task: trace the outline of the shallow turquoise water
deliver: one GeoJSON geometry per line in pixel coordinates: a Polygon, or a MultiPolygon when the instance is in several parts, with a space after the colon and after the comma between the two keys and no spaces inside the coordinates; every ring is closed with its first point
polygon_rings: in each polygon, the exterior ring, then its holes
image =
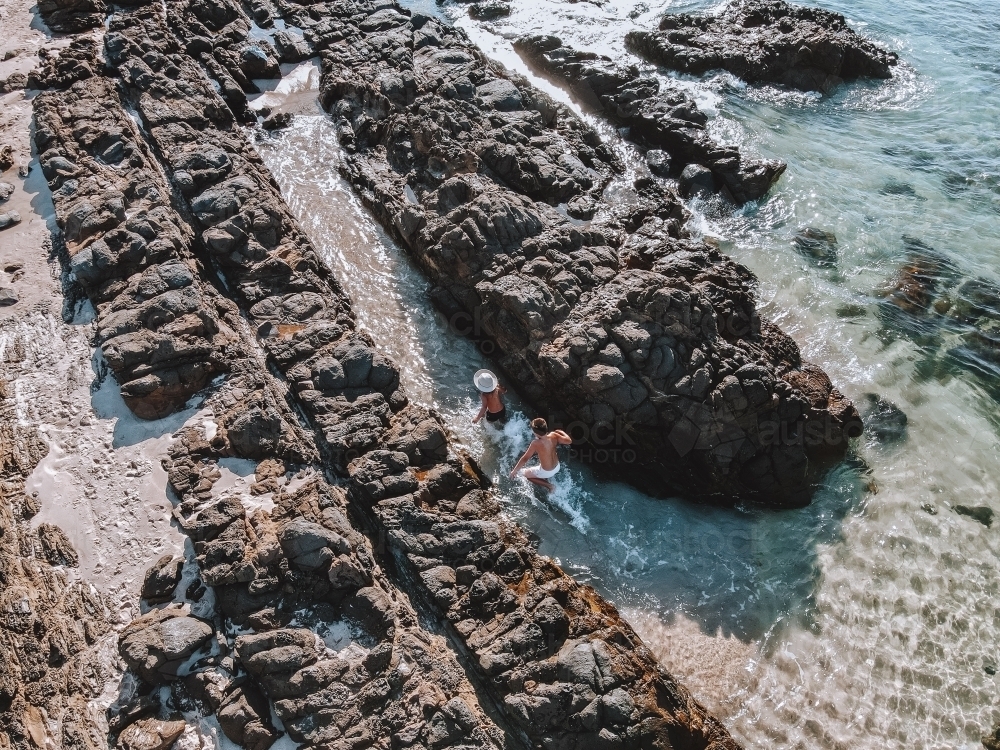
{"type": "MultiPolygon", "coordinates": [[[[788,162],[788,170],[767,200],[733,215],[704,206],[694,226],[721,239],[726,251],[758,273],[762,309],[795,337],[807,358],[824,366],[840,388],[853,398],[874,390],[898,404],[911,419],[907,440],[891,448],[867,442],[859,450],[873,469],[879,493],[865,493],[852,470],[835,469],[809,508],[777,513],[749,509],[721,510],[649,498],[621,485],[601,482],[571,460],[552,499],[504,478],[526,436],[525,414],[499,435],[468,424],[475,411],[470,375],[487,361],[471,342],[455,337],[429,309],[424,281],[374,224],[335,173],[340,154],[327,120],[320,113],[298,116],[289,132],[260,147],[294,209],[353,297],[361,320],[404,366],[407,386],[415,398],[438,407],[496,480],[510,513],[538,536],[541,549],[624,608],[667,666],[681,676],[748,747],[974,747],[1000,717],[996,668],[1000,662],[1000,534],[950,510],[956,504],[999,506],[996,375],[974,371],[946,356],[947,340],[914,337],[880,315],[876,291],[907,258],[902,235],[914,237],[948,257],[958,273],[996,281],[1000,241],[1000,4],[823,3],[846,14],[858,29],[899,52],[904,63],[892,81],[849,85],[828,99],[744,85],[727,75],[682,82],[714,116],[712,127],[719,137],[788,162]],[[837,269],[820,268],[794,250],[791,233],[807,224],[836,232],[840,244],[837,269]]],[[[626,58],[621,41],[629,28],[651,24],[665,3],[567,3],[560,0],[514,0],[512,17],[496,24],[475,24],[463,16],[464,6],[421,6],[457,20],[483,48],[516,66],[503,37],[532,30],[558,34],[576,46],[626,58]]],[[[671,9],[703,9],[708,4],[684,4],[671,9]]]]}

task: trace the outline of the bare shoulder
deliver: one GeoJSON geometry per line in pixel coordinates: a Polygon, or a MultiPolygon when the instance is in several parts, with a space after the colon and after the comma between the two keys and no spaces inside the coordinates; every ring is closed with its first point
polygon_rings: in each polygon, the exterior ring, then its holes
{"type": "Polygon", "coordinates": [[[562,430],[556,430],[552,433],[556,436],[558,444],[567,444],[572,443],[572,439],[569,434],[562,430]]]}

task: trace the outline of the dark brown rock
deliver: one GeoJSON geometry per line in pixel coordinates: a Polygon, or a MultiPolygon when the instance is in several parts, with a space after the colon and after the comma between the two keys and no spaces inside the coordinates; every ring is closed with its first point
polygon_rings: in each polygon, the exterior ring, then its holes
{"type": "Polygon", "coordinates": [[[41,89],[54,87],[65,88],[77,81],[91,78],[100,72],[103,67],[98,52],[98,42],[93,36],[83,35],[72,39],[69,45],[61,49],[57,55],[47,54],[44,49],[40,51],[41,64],[29,73],[27,83],[29,88],[41,89]]]}
{"type": "Polygon", "coordinates": [[[119,735],[118,744],[122,750],[169,750],[184,731],[187,724],[183,721],[167,721],[155,718],[144,718],[129,726],[119,735]]]}
{"type": "Polygon", "coordinates": [[[293,63],[300,62],[311,57],[314,53],[308,42],[299,33],[288,31],[277,31],[274,36],[276,48],[279,56],[282,62],[293,63]]]}
{"type": "Polygon", "coordinates": [[[57,218],[63,230],[73,274],[87,292],[98,311],[98,335],[106,361],[122,387],[124,401],[141,418],[159,418],[179,408],[215,374],[227,370],[224,348],[234,339],[227,305],[206,288],[192,286],[191,234],[169,207],[170,191],[150,163],[133,122],[120,107],[108,106],[119,97],[114,86],[104,79],[90,78],[74,83],[62,94],[42,93],[35,102],[40,161],[53,192],[57,218]]]}
{"type": "Polygon", "coordinates": [[[233,687],[216,710],[216,714],[223,731],[228,738],[247,750],[267,750],[280,735],[271,724],[270,709],[266,696],[250,682],[245,681],[241,684],[233,687]]]}
{"type": "Polygon", "coordinates": [[[150,603],[157,603],[172,600],[175,590],[181,579],[181,573],[183,565],[183,559],[172,555],[167,555],[162,557],[148,569],[145,575],[141,591],[141,597],[150,603]]]}
{"type": "MultiPolygon", "coordinates": [[[[629,128],[629,138],[649,148],[663,149],[670,154],[673,173],[686,172],[697,163],[715,176],[705,186],[708,193],[720,190],[738,204],[762,198],[785,170],[783,162],[744,159],[737,149],[716,144],[705,132],[707,117],[699,110],[691,97],[679,91],[661,91],[661,83],[653,76],[641,75],[637,67],[615,64],[610,58],[569,48],[554,36],[529,36],[516,39],[513,46],[529,64],[543,75],[571,89],[588,106],[602,113],[616,124],[629,128]]],[[[681,189],[685,195],[685,181],[682,176],[681,189]]]]}
{"type": "Polygon", "coordinates": [[[41,549],[42,555],[50,564],[76,568],[79,564],[79,556],[65,533],[58,527],[49,523],[42,523],[36,528],[41,549]]]}
{"type": "Polygon", "coordinates": [[[6,79],[0,80],[0,93],[12,92],[26,88],[28,81],[27,74],[16,72],[9,75],[6,79]]]}
{"type": "Polygon", "coordinates": [[[78,32],[97,27],[102,24],[108,7],[103,0],[40,0],[37,7],[46,24],[54,31],[67,33],[78,32]]]}
{"type": "Polygon", "coordinates": [[[741,0],[728,5],[716,15],[668,14],[661,19],[658,32],[632,31],[626,37],[626,45],[630,50],[654,63],[682,72],[696,75],[713,70],[726,70],[750,83],[775,83],[803,90],[829,92],[843,81],[862,77],[889,78],[898,56],[855,33],[842,15],[818,9],[791,5],[780,0],[741,0]]]}
{"type": "Polygon", "coordinates": [[[119,653],[129,667],[151,684],[159,684],[176,678],[178,668],[193,654],[206,646],[213,633],[212,627],[198,619],[187,615],[179,605],[163,609],[153,610],[130,623],[119,635],[119,653]]]}

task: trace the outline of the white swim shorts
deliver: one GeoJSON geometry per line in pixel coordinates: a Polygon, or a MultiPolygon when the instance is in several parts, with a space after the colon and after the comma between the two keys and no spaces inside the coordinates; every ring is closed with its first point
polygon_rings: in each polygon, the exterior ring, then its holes
{"type": "Polygon", "coordinates": [[[540,466],[532,467],[524,470],[524,475],[542,479],[547,479],[552,477],[559,472],[561,466],[558,462],[552,469],[545,469],[540,466]]]}

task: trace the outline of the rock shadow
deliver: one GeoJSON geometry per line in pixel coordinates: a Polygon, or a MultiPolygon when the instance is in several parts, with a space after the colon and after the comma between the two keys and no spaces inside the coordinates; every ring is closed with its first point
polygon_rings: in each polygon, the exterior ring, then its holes
{"type": "Polygon", "coordinates": [[[184,408],[161,419],[145,420],[138,417],[127,407],[121,395],[118,385],[98,347],[91,360],[95,376],[91,386],[91,405],[96,416],[101,419],[116,419],[113,436],[113,447],[117,449],[172,434],[182,427],[184,423],[197,413],[199,404],[204,400],[206,391],[201,392],[192,398],[184,408]]]}

